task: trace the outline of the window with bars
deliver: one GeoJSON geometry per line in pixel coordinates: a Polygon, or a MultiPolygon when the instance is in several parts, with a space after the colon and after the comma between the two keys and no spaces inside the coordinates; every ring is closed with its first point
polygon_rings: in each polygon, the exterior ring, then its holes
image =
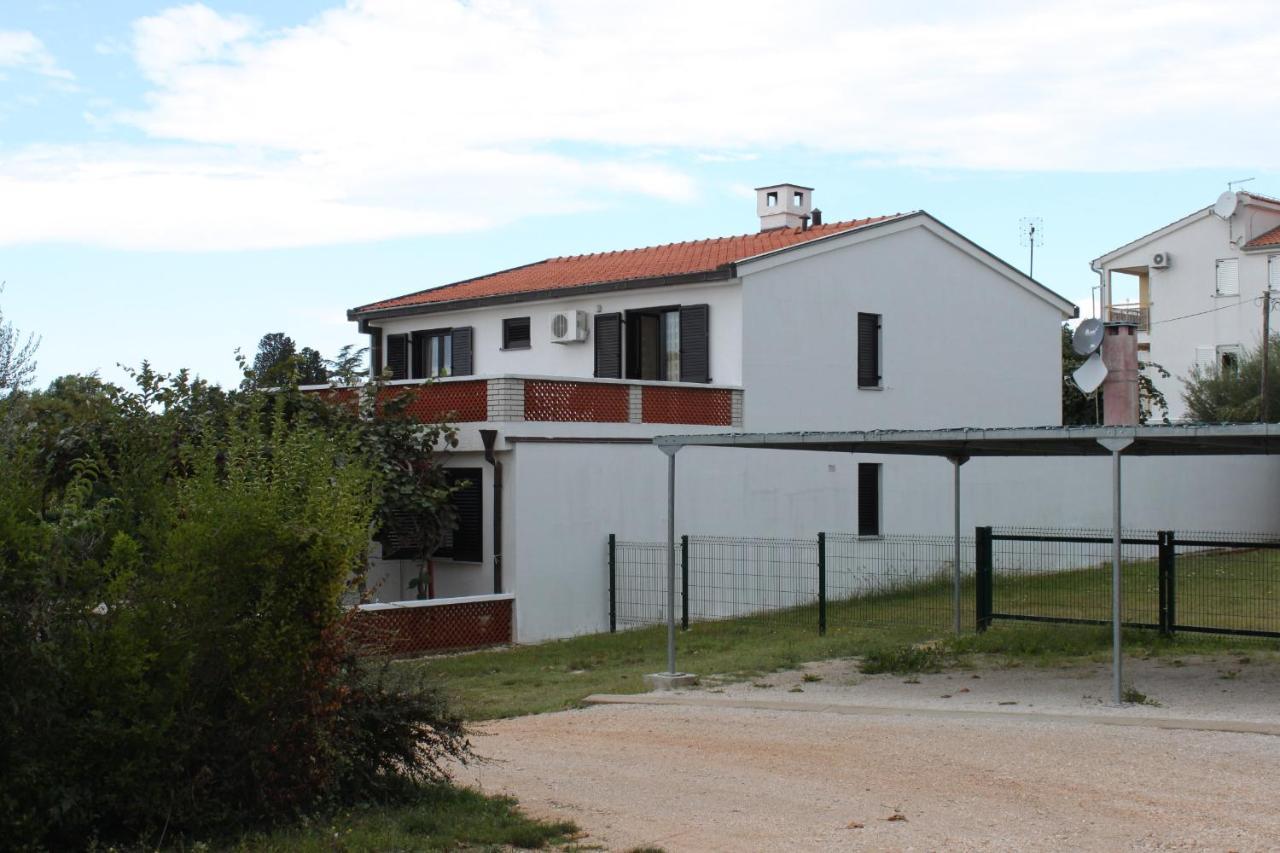
{"type": "Polygon", "coordinates": [[[880,388],[882,383],[881,368],[881,315],[861,312],[857,316],[857,384],[859,388],[880,388]]]}

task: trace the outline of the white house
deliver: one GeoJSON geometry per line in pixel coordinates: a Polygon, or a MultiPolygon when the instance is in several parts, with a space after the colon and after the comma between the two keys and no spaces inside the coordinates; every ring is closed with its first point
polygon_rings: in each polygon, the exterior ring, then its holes
{"type": "MultiPolygon", "coordinates": [[[[1036,425],[1061,423],[1060,325],[1076,306],[922,211],[824,223],[807,187],[782,183],[756,191],[760,230],[750,234],[548,260],[353,308],[348,314],[371,339],[374,363],[416,394],[415,411],[425,418],[453,417],[462,443],[448,464],[472,485],[458,502],[462,525],[436,560],[437,596],[461,596],[502,591],[516,595],[516,638],[523,642],[605,629],[607,622],[606,536],[656,541],[665,535],[666,463],[649,439],[668,433],[1036,425]]],[[[811,536],[820,529],[876,536],[883,531],[930,533],[951,530],[950,465],[931,460],[705,449],[680,454],[680,532],[746,536],[811,536]]],[[[1046,486],[1045,470],[1025,465],[972,462],[966,523],[1058,523],[1072,498],[1046,486]]],[[[386,558],[375,565],[384,600],[413,597],[405,586],[417,567],[386,558]]]]}
{"type": "Polygon", "coordinates": [[[1137,324],[1141,358],[1158,363],[1172,374],[1168,379],[1152,376],[1169,403],[1171,419],[1184,419],[1187,414],[1183,398],[1183,383],[1194,367],[1232,366],[1243,350],[1257,347],[1262,338],[1262,295],[1267,288],[1280,286],[1280,200],[1246,192],[1225,193],[1215,205],[1208,206],[1093,260],[1092,267],[1100,276],[1100,302],[1105,320],[1132,320],[1137,324]]]}

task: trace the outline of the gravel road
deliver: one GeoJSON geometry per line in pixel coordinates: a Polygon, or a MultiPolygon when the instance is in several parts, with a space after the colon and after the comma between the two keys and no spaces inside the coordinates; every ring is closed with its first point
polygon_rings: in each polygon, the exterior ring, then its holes
{"type": "MultiPolygon", "coordinates": [[[[1149,720],[1107,707],[1082,712],[1078,701],[1060,698],[1061,672],[1023,672],[1018,710],[937,707],[931,684],[912,685],[930,691],[929,708],[913,715],[900,677],[861,681],[857,698],[872,705],[834,704],[835,686],[801,681],[801,672],[773,676],[774,687],[690,692],[670,699],[716,706],[617,704],[485,724],[475,744],[492,761],[465,769],[460,776],[487,791],[513,793],[532,814],[572,818],[589,833],[583,841],[615,851],[651,845],[668,850],[1271,850],[1280,849],[1280,736],[1226,731],[1231,714],[1219,712],[1205,730],[1160,728],[1160,720],[1186,721],[1185,708],[1145,709],[1149,720]],[[735,707],[753,700],[787,704],[787,710],[735,707]],[[878,682],[886,702],[874,707],[878,682]],[[789,683],[815,695],[789,693],[789,683]],[[1036,715],[1067,713],[1071,719],[1036,715]]],[[[1280,714],[1272,713],[1270,728],[1280,732],[1280,714]]],[[[1264,678],[1260,693],[1278,699],[1264,678]]]]}

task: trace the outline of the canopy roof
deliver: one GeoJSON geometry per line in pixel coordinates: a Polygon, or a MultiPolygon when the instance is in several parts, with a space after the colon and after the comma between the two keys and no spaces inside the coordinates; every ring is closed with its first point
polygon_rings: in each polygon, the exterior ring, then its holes
{"type": "Polygon", "coordinates": [[[827,451],[880,454],[986,457],[1105,456],[1112,452],[1098,442],[1107,439],[1128,439],[1133,442],[1123,451],[1126,456],[1220,455],[1261,455],[1280,453],[1280,424],[1200,424],[1180,426],[1028,427],[983,429],[895,430],[819,432],[744,433],[658,436],[652,441],[661,448],[700,446],[827,451]]]}

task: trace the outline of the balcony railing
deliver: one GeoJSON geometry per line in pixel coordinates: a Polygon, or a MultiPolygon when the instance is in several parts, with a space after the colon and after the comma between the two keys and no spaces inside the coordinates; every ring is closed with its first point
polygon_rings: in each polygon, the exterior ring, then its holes
{"type": "Polygon", "coordinates": [[[1140,330],[1149,331],[1150,325],[1150,304],[1132,303],[1109,305],[1106,310],[1106,322],[1132,323],[1140,330]]]}
{"type": "MultiPolygon", "coordinates": [[[[391,382],[379,393],[383,399],[402,392],[413,396],[407,410],[425,422],[570,422],[742,426],[742,388],[676,383],[535,376],[484,377],[391,382]]],[[[357,389],[310,386],[304,389],[342,400],[353,400],[357,389]]]]}

